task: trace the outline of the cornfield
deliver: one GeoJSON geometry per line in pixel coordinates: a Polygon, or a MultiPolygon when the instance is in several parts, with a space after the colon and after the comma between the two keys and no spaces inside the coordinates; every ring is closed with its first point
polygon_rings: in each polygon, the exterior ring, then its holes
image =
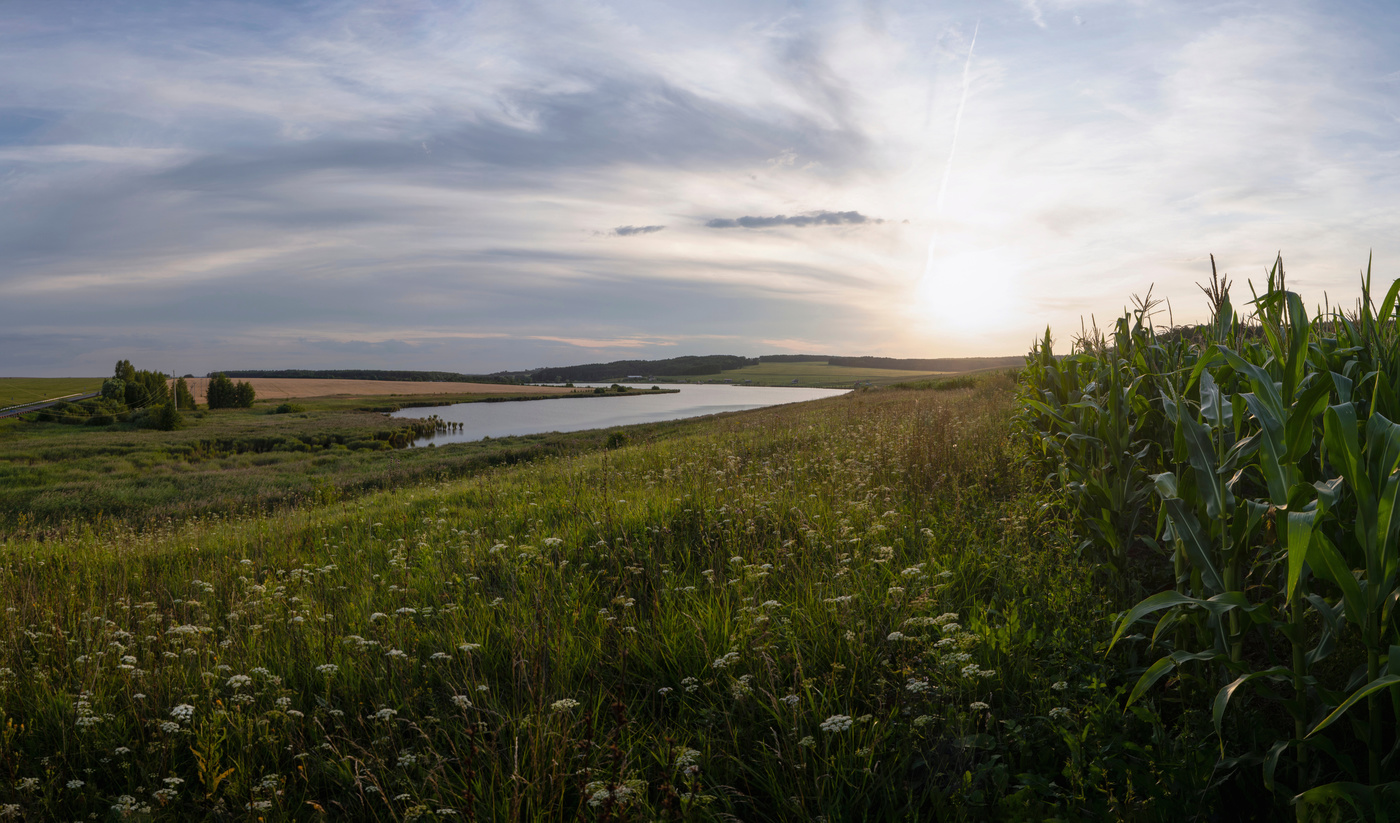
{"type": "Polygon", "coordinates": [[[1287,289],[1281,257],[1269,270],[1264,289],[1236,311],[1229,281],[1214,272],[1204,290],[1212,305],[1209,324],[1162,331],[1152,325],[1158,303],[1149,296],[1136,301],[1107,335],[1091,327],[1075,340],[1070,355],[1054,357],[1049,329],[1030,354],[1022,389],[1022,423],[1072,514],[1084,551],[1102,567],[1111,595],[1129,606],[1117,618],[1111,645],[1147,660],[1126,703],[1150,697],[1210,712],[1220,746],[1219,775],[1260,768],[1265,787],[1292,804],[1300,821],[1323,807],[1348,807],[1359,816],[1384,820],[1400,806],[1396,751],[1400,751],[1400,631],[1396,618],[1400,546],[1400,332],[1396,321],[1400,279],[1375,303],[1368,263],[1359,300],[1349,309],[1325,306],[1308,311],[1301,296],[1287,289]],[[1250,723],[1228,723],[1231,712],[1249,712],[1250,723]]]}

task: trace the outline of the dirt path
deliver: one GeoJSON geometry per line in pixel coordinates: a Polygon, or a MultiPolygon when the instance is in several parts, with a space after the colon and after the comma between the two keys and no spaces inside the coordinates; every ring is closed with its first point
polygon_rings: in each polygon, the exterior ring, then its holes
{"type": "MultiPolygon", "coordinates": [[[[379,381],[371,380],[264,378],[246,378],[252,384],[259,400],[345,396],[428,395],[439,394],[553,395],[570,393],[570,389],[551,387],[458,382],[379,381]]],[[[185,378],[198,403],[205,403],[209,378],[185,378]]],[[[246,381],[236,378],[232,378],[235,383],[246,381]]]]}

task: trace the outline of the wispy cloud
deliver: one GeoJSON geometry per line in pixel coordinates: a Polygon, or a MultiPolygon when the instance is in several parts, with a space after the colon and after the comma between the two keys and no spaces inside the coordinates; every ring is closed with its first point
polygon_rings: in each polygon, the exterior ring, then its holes
{"type": "Polygon", "coordinates": [[[1211,251],[1237,279],[1262,268],[1280,248],[1305,296],[1347,298],[1368,249],[1375,248],[1377,276],[1400,270],[1400,172],[1393,147],[1400,142],[1400,11],[1380,4],[1334,7],[1310,0],[1201,6],[1056,0],[885,5],[839,0],[794,6],[724,0],[698,8],[557,0],[546,13],[505,0],[390,5],[349,0],[166,7],[54,1],[0,7],[0,373],[103,373],[119,356],[196,374],[216,367],[417,365],[475,372],[566,362],[587,347],[589,359],[716,351],[758,354],[780,345],[834,352],[919,356],[1016,353],[1043,327],[1077,328],[1080,314],[1110,315],[1153,282],[1186,320],[1211,251]]]}
{"type": "Polygon", "coordinates": [[[855,225],[867,223],[883,223],[883,219],[872,219],[856,211],[835,212],[831,211],[816,211],[794,216],[780,215],[763,217],[757,216],[745,216],[733,219],[715,218],[704,223],[708,228],[767,228],[783,226],[803,227],[829,225],[855,225]]]}

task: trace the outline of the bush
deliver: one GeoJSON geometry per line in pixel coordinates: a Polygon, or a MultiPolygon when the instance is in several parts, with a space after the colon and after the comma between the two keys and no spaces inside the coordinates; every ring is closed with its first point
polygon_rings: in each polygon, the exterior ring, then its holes
{"type": "Polygon", "coordinates": [[[306,408],[298,404],[288,403],[282,403],[269,412],[271,414],[283,414],[304,412],[306,408]]]}
{"type": "Polygon", "coordinates": [[[620,448],[626,445],[628,441],[628,436],[623,431],[613,431],[608,437],[605,444],[608,449],[615,449],[620,448]]]}

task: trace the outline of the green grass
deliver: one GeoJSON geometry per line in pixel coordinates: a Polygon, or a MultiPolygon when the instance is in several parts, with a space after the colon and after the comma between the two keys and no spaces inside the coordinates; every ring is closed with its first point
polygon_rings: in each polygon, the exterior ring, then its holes
{"type": "MultiPolygon", "coordinates": [[[[382,412],[453,402],[492,402],[493,398],[474,395],[459,397],[429,395],[357,398],[318,398],[295,401],[304,412],[270,414],[282,401],[262,401],[253,408],[184,413],[186,428],[168,433],[124,424],[94,426],[0,420],[0,528],[63,528],[101,518],[143,522],[215,512],[266,510],[309,500],[323,500],[435,478],[458,477],[486,466],[602,447],[607,431],[535,435],[420,449],[396,449],[413,421],[387,418],[382,412]]],[[[628,402],[590,394],[568,399],[542,398],[519,402],[628,402]]]]}
{"type": "Polygon", "coordinates": [[[35,536],[9,535],[0,546],[0,802],[27,819],[112,818],[115,805],[143,820],[389,820],[730,819],[756,820],[1171,819],[1208,807],[1214,755],[1188,717],[1168,729],[1146,703],[1124,715],[1119,661],[1102,656],[1111,603],[1032,477],[1008,429],[1015,402],[1004,379],[957,391],[878,391],[631,432],[630,445],[520,464],[257,516],[208,515],[149,529],[112,523],[35,536]]]}
{"type": "Polygon", "coordinates": [[[0,377],[0,408],[36,402],[100,389],[104,378],[40,378],[0,377]]]}
{"type": "Polygon", "coordinates": [[[708,375],[662,378],[657,379],[678,382],[700,382],[730,379],[735,383],[750,381],[755,385],[793,385],[811,387],[850,387],[859,382],[880,385],[934,378],[944,374],[937,372],[915,372],[887,369],[835,366],[822,362],[799,362],[795,363],[773,362],[708,375]]]}

